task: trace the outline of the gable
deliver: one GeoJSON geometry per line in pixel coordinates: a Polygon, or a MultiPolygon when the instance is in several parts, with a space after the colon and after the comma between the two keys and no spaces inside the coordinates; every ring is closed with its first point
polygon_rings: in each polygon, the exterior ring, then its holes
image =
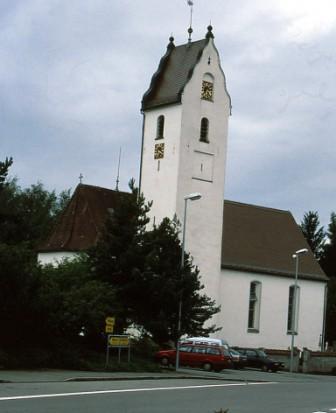
{"type": "Polygon", "coordinates": [[[162,58],[156,72],[153,76],[149,88],[143,96],[142,103],[142,110],[152,109],[159,106],[181,102],[181,95],[186,84],[192,75],[195,66],[201,57],[204,49],[210,39],[205,39],[189,43],[175,47],[173,43],[173,38],[171,38],[166,53],[162,58]]]}

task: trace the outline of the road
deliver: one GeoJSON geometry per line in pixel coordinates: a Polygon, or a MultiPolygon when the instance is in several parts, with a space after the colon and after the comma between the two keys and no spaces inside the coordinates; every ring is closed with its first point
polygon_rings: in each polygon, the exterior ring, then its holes
{"type": "Polygon", "coordinates": [[[176,378],[156,380],[135,380],[79,382],[9,383],[0,383],[0,413],[71,413],[75,412],[86,413],[107,412],[130,413],[213,413],[222,409],[229,409],[229,413],[313,413],[322,412],[329,413],[336,412],[336,377],[316,377],[302,375],[294,380],[286,373],[264,375],[270,382],[245,382],[236,380],[217,380],[224,376],[218,375],[216,379],[209,377],[200,377],[196,379],[180,379],[176,378]]]}

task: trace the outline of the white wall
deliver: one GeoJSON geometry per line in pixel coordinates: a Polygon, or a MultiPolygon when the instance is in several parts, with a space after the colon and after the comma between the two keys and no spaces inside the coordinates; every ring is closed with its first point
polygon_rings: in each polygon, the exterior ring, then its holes
{"type": "MultiPolygon", "coordinates": [[[[221,296],[222,310],[220,316],[220,325],[224,328],[217,335],[224,338],[232,345],[271,348],[280,349],[288,349],[291,344],[291,335],[287,334],[288,301],[290,285],[293,285],[294,280],[290,278],[235,271],[224,269],[222,273],[221,286],[221,296]],[[247,331],[248,319],[249,295],[250,284],[253,280],[261,282],[262,288],[261,292],[260,323],[259,333],[252,333],[247,331]]],[[[299,348],[307,347],[312,350],[318,350],[320,334],[322,333],[325,283],[306,280],[299,280],[298,284],[300,288],[300,302],[298,328],[298,334],[295,338],[295,345],[299,348]]]]}
{"type": "Polygon", "coordinates": [[[60,252],[49,252],[39,253],[38,256],[38,261],[40,264],[45,265],[49,264],[56,265],[60,262],[65,259],[73,259],[78,255],[74,252],[58,251],[60,252]]]}
{"type": "Polygon", "coordinates": [[[178,168],[180,145],[181,105],[173,105],[167,107],[156,109],[149,111],[144,114],[144,134],[142,160],[141,183],[141,190],[144,194],[147,201],[154,201],[150,216],[157,223],[161,222],[164,217],[168,217],[173,218],[176,211],[177,183],[178,177],[178,168]],[[164,134],[164,139],[155,140],[156,136],[157,120],[160,115],[164,115],[165,119],[164,134]],[[154,160],[154,150],[155,144],[165,143],[164,159],[154,160]]]}

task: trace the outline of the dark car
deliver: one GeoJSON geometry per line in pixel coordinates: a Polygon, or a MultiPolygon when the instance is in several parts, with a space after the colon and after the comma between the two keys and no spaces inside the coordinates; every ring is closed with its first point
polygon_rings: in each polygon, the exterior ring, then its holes
{"type": "Polygon", "coordinates": [[[276,372],[284,367],[284,363],[274,360],[267,355],[263,350],[259,349],[245,348],[235,347],[235,349],[247,357],[246,363],[246,367],[256,368],[265,371],[269,371],[276,372]]]}
{"type": "Polygon", "coordinates": [[[247,366],[247,356],[232,348],[229,348],[229,351],[233,365],[235,369],[241,369],[247,366]]]}
{"type": "MultiPolygon", "coordinates": [[[[211,371],[211,370],[220,371],[225,368],[232,368],[233,364],[228,350],[221,346],[211,344],[207,345],[199,344],[181,344],[179,348],[179,361],[180,365],[203,368],[204,370],[211,371]]],[[[176,357],[176,350],[161,350],[155,354],[155,359],[163,365],[175,365],[176,357]]]]}

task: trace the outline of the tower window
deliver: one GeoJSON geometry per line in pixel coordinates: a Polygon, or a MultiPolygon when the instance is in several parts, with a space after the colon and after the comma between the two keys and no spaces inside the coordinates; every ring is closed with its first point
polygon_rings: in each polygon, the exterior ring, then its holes
{"type": "Polygon", "coordinates": [[[293,332],[297,334],[298,330],[298,325],[299,305],[299,301],[300,289],[297,285],[295,293],[295,286],[293,285],[289,287],[289,293],[288,310],[287,331],[289,334],[293,333],[293,332]]]}
{"type": "Polygon", "coordinates": [[[157,124],[156,139],[163,139],[164,137],[164,123],[165,119],[163,115],[160,115],[157,119],[157,124]]]}
{"type": "Polygon", "coordinates": [[[261,283],[257,281],[253,281],[250,285],[249,307],[248,318],[248,331],[253,332],[259,332],[260,311],[261,291],[261,283]]]}
{"type": "Polygon", "coordinates": [[[201,119],[200,134],[200,141],[202,142],[209,143],[208,135],[209,129],[209,120],[205,117],[201,119]]]}

